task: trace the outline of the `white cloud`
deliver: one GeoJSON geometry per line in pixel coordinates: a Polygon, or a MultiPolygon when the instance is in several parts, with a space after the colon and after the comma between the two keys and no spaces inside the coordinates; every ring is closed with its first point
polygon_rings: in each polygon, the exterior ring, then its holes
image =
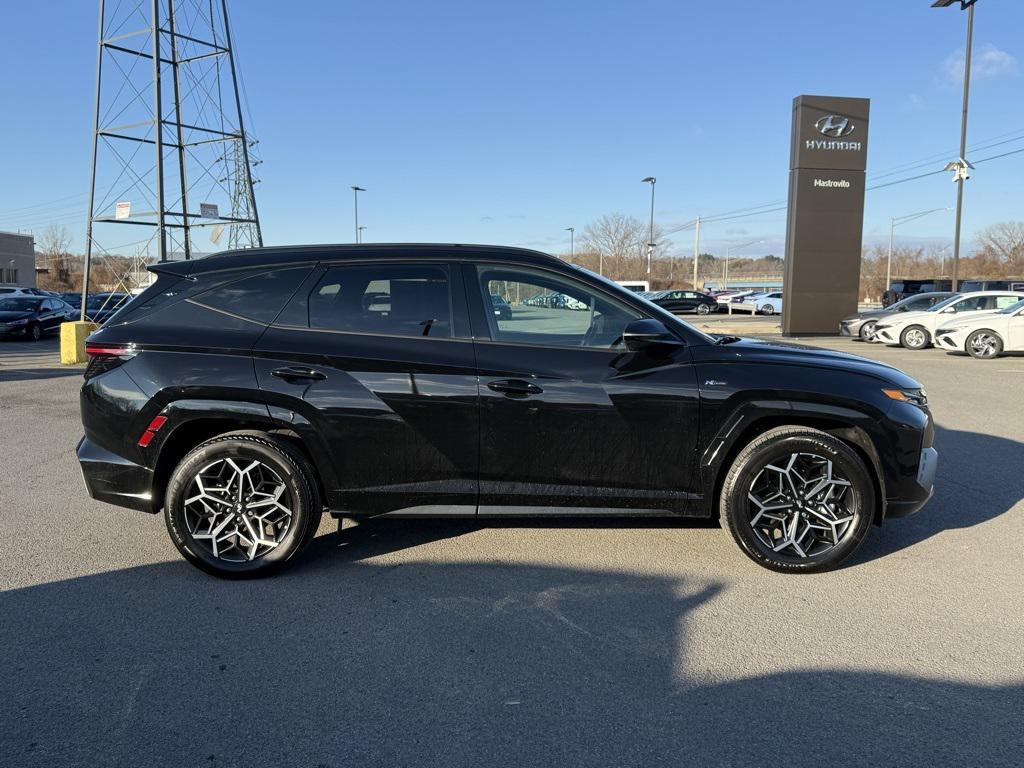
{"type": "MultiPolygon", "coordinates": [[[[1013,55],[989,43],[980,47],[973,55],[971,78],[976,79],[988,79],[1017,74],[1019,70],[1018,61],[1013,55]]],[[[965,55],[962,50],[951,54],[947,57],[941,68],[944,77],[947,82],[956,85],[962,84],[964,71],[965,55]]]]}

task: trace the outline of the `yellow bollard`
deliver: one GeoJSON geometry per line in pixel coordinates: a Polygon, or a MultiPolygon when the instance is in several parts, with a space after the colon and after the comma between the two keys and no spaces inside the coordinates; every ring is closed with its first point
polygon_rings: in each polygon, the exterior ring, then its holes
{"type": "Polygon", "coordinates": [[[83,364],[87,362],[87,357],[85,351],[85,339],[98,327],[96,323],[75,321],[62,324],[60,334],[60,355],[61,363],[65,365],[83,364]]]}

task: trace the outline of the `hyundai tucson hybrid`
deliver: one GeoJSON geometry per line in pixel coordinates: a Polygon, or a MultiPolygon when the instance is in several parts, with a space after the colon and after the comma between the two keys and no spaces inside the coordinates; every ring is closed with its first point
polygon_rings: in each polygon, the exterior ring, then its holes
{"type": "Polygon", "coordinates": [[[871,525],[918,511],[931,495],[937,457],[926,395],[917,381],[891,367],[844,353],[704,333],[608,279],[536,251],[484,246],[355,245],[256,249],[155,265],[156,282],[87,339],[88,362],[80,401],[85,433],[77,451],[89,493],[96,499],[164,517],[170,536],[185,559],[216,576],[239,577],[270,573],[295,559],[315,534],[323,512],[339,517],[393,516],[658,515],[720,519],[745,554],[764,567],[789,573],[834,568],[858,549],[871,525]],[[495,312],[494,296],[503,296],[511,312],[495,312]]]}

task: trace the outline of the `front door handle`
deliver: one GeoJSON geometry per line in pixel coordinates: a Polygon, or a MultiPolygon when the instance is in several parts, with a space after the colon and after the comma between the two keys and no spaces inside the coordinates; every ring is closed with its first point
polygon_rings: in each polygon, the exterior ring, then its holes
{"type": "Polygon", "coordinates": [[[327,379],[327,375],[315,369],[297,366],[291,366],[272,370],[271,375],[289,382],[308,381],[321,381],[327,379]]]}
{"type": "Polygon", "coordinates": [[[488,382],[487,387],[493,391],[501,393],[514,398],[518,397],[520,398],[542,393],[543,389],[536,385],[526,381],[518,379],[508,379],[488,382]]]}

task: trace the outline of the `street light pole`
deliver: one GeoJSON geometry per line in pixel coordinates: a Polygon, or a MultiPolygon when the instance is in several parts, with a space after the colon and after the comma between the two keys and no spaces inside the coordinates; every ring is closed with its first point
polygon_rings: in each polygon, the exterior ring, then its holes
{"type": "Polygon", "coordinates": [[[915,220],[936,212],[945,211],[949,211],[951,208],[936,208],[901,216],[891,217],[887,264],[887,277],[885,290],[889,290],[892,283],[892,262],[894,247],[894,230],[896,226],[915,220]]]}
{"type": "Polygon", "coordinates": [[[698,290],[697,286],[698,276],[699,255],[700,243],[700,238],[701,218],[698,216],[695,223],[694,259],[693,276],[693,289],[698,290]]]}
{"type": "Polygon", "coordinates": [[[568,227],[564,230],[570,232],[570,262],[574,262],[574,237],[575,227],[568,227]]]}
{"type": "Polygon", "coordinates": [[[732,249],[738,251],[757,244],[764,242],[764,239],[759,239],[735,247],[731,246],[727,246],[726,257],[724,268],[723,290],[727,290],[727,285],[729,270],[732,249]]]}
{"type": "Polygon", "coordinates": [[[651,198],[650,213],[649,236],[647,246],[647,263],[646,272],[649,277],[651,273],[653,250],[655,246],[654,239],[654,219],[656,178],[652,176],[643,178],[642,183],[650,183],[651,187],[651,198]]]}
{"type": "MultiPolygon", "coordinates": [[[[966,163],[968,113],[973,40],[974,12],[975,0],[936,0],[931,7],[947,8],[959,1],[960,9],[968,11],[962,110],[959,163],[962,167],[966,163]]],[[[956,291],[958,287],[963,197],[966,177],[966,168],[961,167],[955,178],[957,185],[957,194],[954,241],[953,245],[952,290],[956,291]]]]}
{"type": "Polygon", "coordinates": [[[357,243],[361,243],[363,241],[363,237],[362,232],[368,227],[364,226],[358,226],[357,231],[357,243]]]}
{"type": "Polygon", "coordinates": [[[354,194],[354,212],[355,234],[355,242],[358,244],[360,240],[359,213],[358,206],[358,196],[359,192],[363,192],[367,190],[356,185],[351,186],[354,194]]]}

